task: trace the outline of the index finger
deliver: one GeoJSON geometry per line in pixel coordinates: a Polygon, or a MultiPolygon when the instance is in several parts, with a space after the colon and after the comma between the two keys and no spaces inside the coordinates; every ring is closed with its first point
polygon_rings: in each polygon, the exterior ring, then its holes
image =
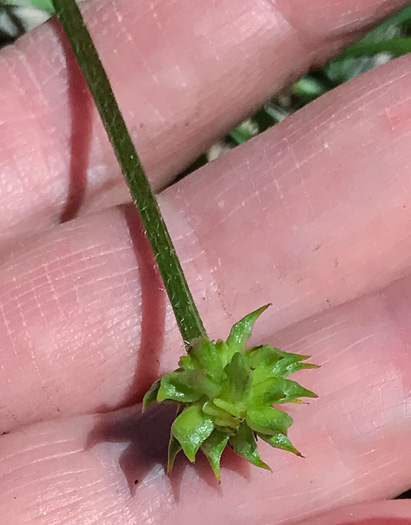
{"type": "MultiPolygon", "coordinates": [[[[234,0],[193,2],[188,0],[146,2],[142,0],[90,0],[83,5],[84,13],[145,166],[155,188],[163,187],[183,167],[277,90],[312,66],[320,63],[381,18],[406,4],[406,0],[347,0],[343,2],[284,0],[275,2],[264,0],[234,0]]],[[[0,77],[2,81],[2,96],[0,100],[0,163],[2,170],[0,193],[0,239],[4,245],[85,212],[100,209],[129,199],[128,192],[105,134],[73,57],[57,24],[52,22],[20,40],[16,46],[5,49],[0,56],[0,77]]]]}

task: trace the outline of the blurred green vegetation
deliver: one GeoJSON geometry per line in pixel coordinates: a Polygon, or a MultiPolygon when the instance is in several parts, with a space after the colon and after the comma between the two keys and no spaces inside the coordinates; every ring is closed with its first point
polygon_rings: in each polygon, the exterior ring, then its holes
{"type": "Polygon", "coordinates": [[[347,48],[342,54],[322,67],[306,74],[284,93],[268,102],[254,115],[231,132],[229,136],[235,143],[239,144],[264,131],[282,120],[303,106],[334,88],[371,69],[388,61],[393,58],[406,54],[411,51],[411,6],[408,6],[395,15],[389,18],[367,34],[363,39],[347,48]]]}

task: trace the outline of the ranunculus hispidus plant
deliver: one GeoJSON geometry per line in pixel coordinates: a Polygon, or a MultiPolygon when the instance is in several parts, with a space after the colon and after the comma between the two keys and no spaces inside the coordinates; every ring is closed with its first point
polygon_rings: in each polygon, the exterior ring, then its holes
{"type": "Polygon", "coordinates": [[[287,431],[293,421],[288,414],[273,406],[289,402],[299,402],[301,397],[317,397],[314,393],[287,379],[289,375],[303,368],[312,368],[316,365],[302,363],[307,357],[284,352],[269,345],[262,345],[245,349],[255,321],[267,306],[253,312],[234,325],[227,340],[213,343],[208,337],[192,296],[166,226],[118,106],[109,81],[75,0],[52,0],[55,11],[61,22],[85,77],[123,172],[152,248],[182,336],[187,345],[187,354],[180,359],[179,368],[155,382],[144,398],[143,408],[147,408],[152,402],[177,403],[177,417],[172,426],[169,448],[168,467],[170,472],[177,453],[182,449],[190,461],[194,461],[199,448],[206,455],[217,478],[220,476],[220,459],[225,446],[230,445],[235,452],[258,467],[269,468],[258,455],[256,440],[260,438],[273,446],[300,455],[287,438],[287,431]]]}

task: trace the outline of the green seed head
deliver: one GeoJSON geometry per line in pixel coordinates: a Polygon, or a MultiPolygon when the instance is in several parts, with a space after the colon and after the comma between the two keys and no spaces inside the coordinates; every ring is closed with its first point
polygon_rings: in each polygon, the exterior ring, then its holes
{"type": "Polygon", "coordinates": [[[299,403],[301,397],[318,397],[314,393],[286,378],[291,374],[302,369],[317,367],[303,362],[309,357],[287,353],[265,344],[244,350],[256,320],[266,309],[268,305],[251,313],[234,325],[227,340],[213,343],[206,338],[195,339],[190,344],[187,354],[180,359],[178,369],[165,375],[153,385],[142,401],[144,410],[152,403],[173,402],[178,405],[178,414],[171,428],[168,459],[168,472],[172,469],[175,457],[182,450],[192,463],[199,449],[205,454],[217,478],[220,479],[220,458],[228,443],[237,454],[259,467],[269,469],[259,456],[256,443],[258,437],[275,447],[301,455],[293,446],[287,437],[287,431],[293,421],[289,415],[273,406],[289,402],[299,403]]]}

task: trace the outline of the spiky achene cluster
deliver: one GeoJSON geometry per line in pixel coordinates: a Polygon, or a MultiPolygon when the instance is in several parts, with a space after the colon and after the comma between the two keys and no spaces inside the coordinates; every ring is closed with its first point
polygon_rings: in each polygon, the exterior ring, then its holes
{"type": "Polygon", "coordinates": [[[244,350],[255,322],[266,309],[268,305],[251,313],[234,325],[227,340],[213,343],[205,337],[191,342],[188,353],[179,360],[179,368],[156,381],[144,398],[143,410],[152,403],[173,402],[178,404],[178,415],[172,425],[168,456],[168,471],[171,471],[176,456],[182,449],[188,459],[193,462],[200,447],[207,458],[217,478],[220,479],[220,459],[228,443],[235,452],[258,467],[270,469],[261,459],[257,450],[256,440],[261,438],[272,446],[300,455],[287,437],[287,431],[293,421],[289,415],[273,406],[289,402],[299,403],[301,397],[318,397],[314,393],[302,387],[297,383],[286,378],[296,371],[307,368],[317,368],[314,364],[302,363],[309,357],[285,352],[265,344],[244,350]]]}

